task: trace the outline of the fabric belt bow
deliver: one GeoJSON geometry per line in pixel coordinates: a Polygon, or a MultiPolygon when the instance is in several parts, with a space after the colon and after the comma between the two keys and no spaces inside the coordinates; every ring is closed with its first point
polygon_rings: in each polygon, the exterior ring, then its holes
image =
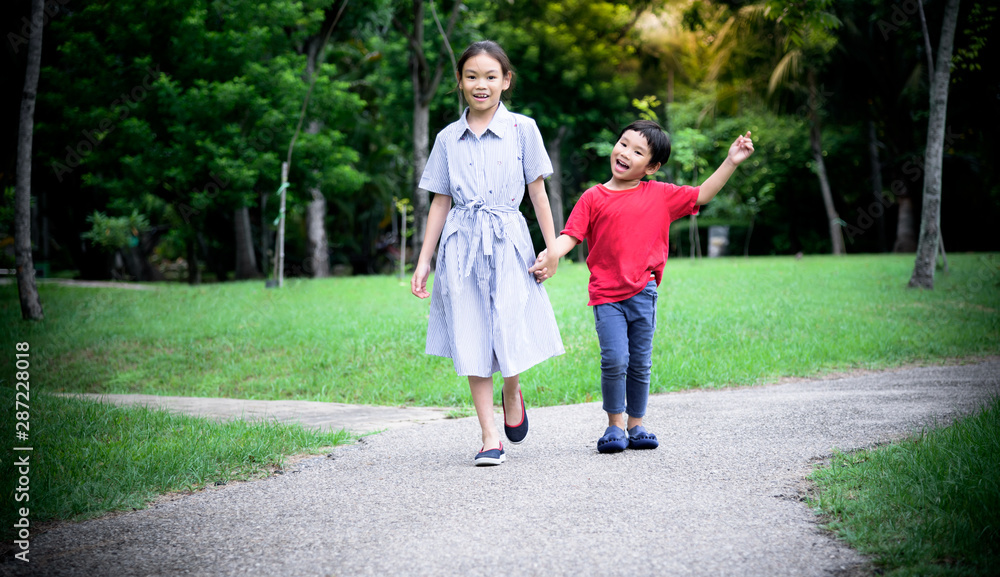
{"type": "Polygon", "coordinates": [[[487,256],[493,256],[493,236],[500,239],[504,238],[504,214],[520,213],[518,209],[514,207],[503,205],[487,206],[483,197],[476,197],[466,204],[456,206],[457,210],[469,213],[470,218],[471,231],[465,230],[473,235],[468,246],[468,254],[465,265],[464,276],[469,276],[476,257],[477,248],[482,244],[482,253],[487,256]]]}

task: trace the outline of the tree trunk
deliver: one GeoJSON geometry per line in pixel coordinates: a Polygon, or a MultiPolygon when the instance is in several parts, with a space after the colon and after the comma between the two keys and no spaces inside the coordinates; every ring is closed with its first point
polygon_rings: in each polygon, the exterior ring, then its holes
{"type": "MultiPolygon", "coordinates": [[[[413,248],[413,255],[419,255],[421,250],[426,228],[426,220],[429,208],[429,192],[418,187],[418,185],[426,164],[429,153],[429,101],[424,101],[423,95],[415,89],[414,94],[413,127],[413,143],[414,221],[414,232],[412,236],[413,248]]],[[[416,87],[418,73],[415,67],[414,72],[414,84],[416,87]]]]}
{"type": "Polygon", "coordinates": [[[255,279],[261,276],[257,268],[252,237],[252,232],[248,207],[242,206],[234,210],[235,247],[236,251],[235,276],[237,280],[255,279]]]}
{"type": "Polygon", "coordinates": [[[553,169],[553,174],[548,183],[549,200],[554,223],[555,233],[557,237],[563,229],[565,224],[563,201],[562,172],[561,163],[561,144],[569,127],[564,125],[559,127],[556,137],[548,142],[547,148],[553,169]]]}
{"type": "Polygon", "coordinates": [[[227,282],[229,269],[225,266],[224,261],[211,251],[207,241],[202,233],[198,231],[197,236],[197,241],[201,251],[202,257],[208,270],[214,274],[216,278],[216,282],[227,282]]]}
{"type": "Polygon", "coordinates": [[[313,199],[307,204],[306,215],[306,223],[307,234],[306,251],[307,255],[304,270],[313,278],[324,278],[330,275],[328,240],[325,228],[325,219],[327,212],[327,203],[319,188],[314,188],[309,191],[313,199]]]}
{"type": "Polygon", "coordinates": [[[668,104],[672,104],[674,101],[674,77],[675,73],[672,65],[667,72],[666,102],[668,104]]]}
{"type": "Polygon", "coordinates": [[[198,250],[197,241],[193,233],[187,243],[188,283],[192,285],[201,285],[201,277],[199,263],[197,253],[198,250]]]}
{"type": "Polygon", "coordinates": [[[896,239],[893,248],[893,253],[912,253],[916,251],[917,241],[915,224],[915,209],[912,197],[908,194],[903,194],[896,197],[898,209],[896,239]]]}
{"type": "MultiPolygon", "coordinates": [[[[330,275],[328,244],[328,238],[325,229],[325,222],[327,214],[327,203],[321,189],[317,186],[308,190],[312,199],[307,206],[305,221],[307,235],[306,244],[307,257],[303,267],[305,273],[314,278],[324,278],[330,275]]],[[[307,82],[311,81],[312,76],[318,72],[321,58],[322,39],[318,36],[311,38],[307,46],[307,82]]],[[[306,134],[318,134],[321,129],[321,123],[311,120],[306,130],[306,134]]],[[[318,171],[313,173],[318,179],[318,171]]]]}
{"type": "Polygon", "coordinates": [[[697,215],[691,214],[689,220],[689,232],[690,254],[690,259],[698,259],[702,258],[702,252],[700,242],[700,238],[697,221],[697,215]]]}
{"type": "Polygon", "coordinates": [[[924,162],[923,204],[919,239],[913,273],[909,282],[910,287],[933,289],[936,260],[939,251],[940,227],[940,212],[942,196],[942,169],[948,94],[950,78],[950,67],[959,6],[959,0],[949,0],[945,9],[939,47],[931,85],[927,143],[924,162]]]}
{"type": "Polygon", "coordinates": [[[44,0],[32,0],[31,28],[23,93],[21,103],[15,189],[15,213],[14,224],[16,272],[22,316],[26,320],[43,320],[43,313],[36,285],[31,240],[31,159],[33,140],[33,120],[36,98],[36,94],[40,73],[44,4],[44,0]]]}
{"type": "Polygon", "coordinates": [[[142,234],[139,242],[137,246],[131,248],[135,258],[139,264],[140,272],[138,280],[145,281],[161,281],[165,280],[164,274],[157,268],[152,265],[149,258],[152,255],[162,239],[163,234],[169,230],[169,227],[163,226],[158,226],[142,234]]]}
{"type": "Polygon", "coordinates": [[[268,197],[268,193],[260,193],[260,247],[262,263],[262,272],[265,278],[269,277],[267,268],[270,260],[270,225],[267,219],[266,206],[268,197]]]}
{"type": "Polygon", "coordinates": [[[836,210],[822,153],[821,132],[819,113],[819,103],[814,69],[808,70],[809,96],[810,140],[816,168],[816,172],[828,218],[833,254],[838,255],[844,254],[844,242],[842,233],[841,220],[836,210]]]}
{"type": "Polygon", "coordinates": [[[880,157],[875,122],[869,119],[868,124],[869,148],[872,192],[874,201],[873,208],[877,204],[880,208],[877,215],[871,214],[875,221],[878,250],[883,253],[887,251],[885,232],[884,208],[885,204],[883,196],[882,167],[880,157]]]}
{"type": "MultiPolygon", "coordinates": [[[[435,94],[443,76],[445,58],[438,58],[433,71],[424,53],[424,0],[413,0],[414,27],[411,33],[403,28],[398,20],[394,22],[407,38],[410,49],[410,68],[413,87],[413,177],[414,217],[413,252],[415,257],[420,254],[426,227],[426,220],[429,207],[429,192],[419,188],[418,184],[427,161],[429,150],[429,110],[431,100],[435,94]]],[[[455,0],[448,24],[442,34],[444,38],[443,47],[448,47],[447,37],[453,30],[460,10],[463,4],[461,0],[455,0]]]]}

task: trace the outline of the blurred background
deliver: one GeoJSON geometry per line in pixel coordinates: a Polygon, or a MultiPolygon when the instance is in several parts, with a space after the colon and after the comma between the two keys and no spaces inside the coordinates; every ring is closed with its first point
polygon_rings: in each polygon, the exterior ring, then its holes
{"type": "MultiPolygon", "coordinates": [[[[609,177],[607,152],[621,127],[639,117],[656,119],[671,136],[674,154],[655,179],[698,185],[722,161],[734,137],[751,130],[757,152],[698,218],[672,226],[671,257],[915,252],[919,235],[929,108],[930,70],[940,39],[945,1],[663,1],[381,0],[365,1],[47,0],[45,7],[41,71],[37,93],[31,186],[31,226],[34,263],[40,277],[196,282],[274,277],[282,162],[289,161],[284,276],[391,274],[412,258],[422,238],[428,193],[414,189],[435,134],[458,117],[462,105],[455,90],[454,61],[470,42],[489,37],[506,48],[517,74],[507,106],[537,120],[556,171],[547,185],[558,228],[584,189],[609,177]]],[[[995,228],[1000,212],[996,141],[988,134],[1000,126],[1000,77],[997,73],[997,5],[964,0],[954,38],[943,163],[942,239],[948,252],[1000,250],[995,228]]],[[[13,218],[18,124],[31,26],[29,0],[9,0],[0,7],[4,36],[0,157],[0,269],[14,269],[13,218]]]]}

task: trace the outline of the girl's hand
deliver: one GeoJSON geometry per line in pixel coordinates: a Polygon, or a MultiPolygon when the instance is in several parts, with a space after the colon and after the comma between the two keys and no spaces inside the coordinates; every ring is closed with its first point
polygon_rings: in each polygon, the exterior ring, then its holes
{"type": "Polygon", "coordinates": [[[754,149],[750,130],[744,135],[740,135],[731,146],[728,153],[728,158],[734,165],[738,165],[748,158],[753,154],[754,149]]]}
{"type": "Polygon", "coordinates": [[[555,275],[558,265],[558,258],[549,258],[547,248],[539,253],[533,266],[528,269],[528,272],[534,274],[538,284],[555,275]]]}
{"type": "Polygon", "coordinates": [[[426,284],[429,274],[430,267],[429,263],[422,264],[418,264],[411,280],[411,290],[412,294],[422,299],[428,298],[430,294],[426,289],[426,284]]]}

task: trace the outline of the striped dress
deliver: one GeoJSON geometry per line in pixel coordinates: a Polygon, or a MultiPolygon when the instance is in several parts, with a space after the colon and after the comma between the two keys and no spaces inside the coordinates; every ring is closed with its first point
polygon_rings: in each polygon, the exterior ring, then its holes
{"type": "Polygon", "coordinates": [[[546,291],[527,270],[536,258],[525,219],[518,209],[527,183],[552,174],[551,164],[534,120],[509,112],[501,102],[490,124],[479,138],[469,128],[465,114],[438,134],[418,187],[452,197],[452,207],[442,230],[432,291],[426,347],[427,354],[451,358],[458,375],[487,377],[499,371],[505,377],[514,376],[540,362],[565,352],[546,291]]]}

